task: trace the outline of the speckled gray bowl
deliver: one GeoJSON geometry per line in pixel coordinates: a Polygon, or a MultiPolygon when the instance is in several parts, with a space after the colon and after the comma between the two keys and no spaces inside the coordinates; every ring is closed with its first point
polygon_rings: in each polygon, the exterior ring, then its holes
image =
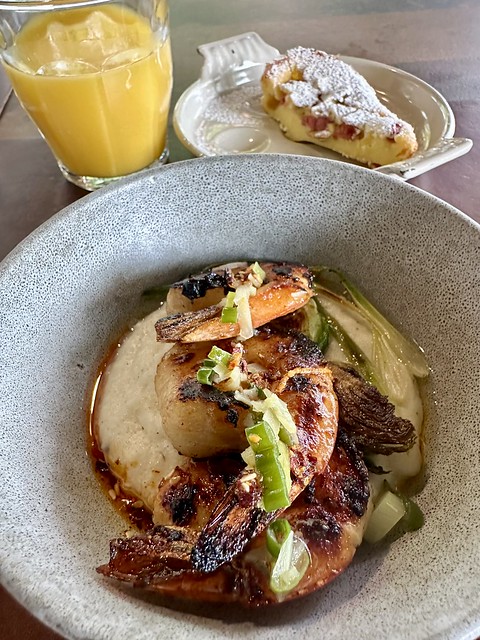
{"type": "Polygon", "coordinates": [[[244,156],[195,160],[168,166],[85,197],[44,224],[6,259],[0,269],[1,568],[4,585],[36,615],[68,638],[97,640],[214,639],[273,640],[278,638],[347,639],[476,638],[480,633],[480,373],[479,368],[480,228],[454,208],[400,181],[337,162],[293,156],[244,156]],[[262,614],[219,609],[172,608],[104,581],[94,569],[108,558],[108,540],[124,530],[124,523],[101,493],[85,453],[86,396],[106,348],[140,311],[139,296],[145,287],[169,281],[206,263],[223,262],[242,256],[294,260],[335,265],[348,273],[405,332],[420,341],[432,369],[428,395],[426,438],[428,481],[419,501],[426,514],[425,528],[386,547],[360,550],[352,566],[326,589],[305,599],[262,614]]]}

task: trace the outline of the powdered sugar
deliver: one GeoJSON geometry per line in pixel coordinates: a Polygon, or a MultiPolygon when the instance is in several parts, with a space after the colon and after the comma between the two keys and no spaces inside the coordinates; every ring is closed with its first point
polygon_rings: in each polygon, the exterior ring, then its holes
{"type": "MultiPolygon", "coordinates": [[[[312,49],[298,47],[287,51],[284,61],[297,76],[301,74],[301,79],[280,83],[280,88],[289,95],[291,101],[297,107],[310,109],[312,116],[325,117],[338,124],[346,124],[379,136],[394,137],[403,126],[413,133],[412,127],[400,119],[380,102],[374,90],[363,77],[349,65],[332,55],[312,49]]],[[[268,72],[271,78],[279,80],[285,72],[285,63],[271,64],[268,72]]]]}
{"type": "Polygon", "coordinates": [[[265,129],[265,124],[268,118],[261,105],[261,90],[258,84],[243,85],[229,92],[215,95],[208,104],[206,108],[196,133],[196,140],[201,146],[203,152],[211,156],[234,151],[223,134],[234,129],[245,133],[247,146],[244,151],[256,152],[263,150],[264,140],[258,141],[255,131],[265,129]]]}

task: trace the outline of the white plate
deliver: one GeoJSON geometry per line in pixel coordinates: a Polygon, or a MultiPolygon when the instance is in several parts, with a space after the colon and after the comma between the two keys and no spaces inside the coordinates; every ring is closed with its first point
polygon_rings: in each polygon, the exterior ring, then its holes
{"type": "MultiPolygon", "coordinates": [[[[267,62],[279,56],[279,51],[265,43],[256,33],[248,33],[200,46],[198,50],[205,60],[201,78],[187,89],[177,102],[174,113],[174,126],[179,139],[196,156],[209,156],[244,153],[286,153],[338,159],[357,164],[327,149],[311,144],[291,141],[282,134],[276,122],[264,112],[260,102],[261,92],[259,81],[267,62]]],[[[375,89],[381,101],[401,118],[413,125],[419,144],[418,151],[411,159],[381,167],[376,170],[409,179],[468,152],[472,146],[472,140],[454,137],[455,121],[451,107],[442,95],[432,87],[418,78],[402,70],[373,61],[352,57],[338,56],[356,69],[375,89]]]]}

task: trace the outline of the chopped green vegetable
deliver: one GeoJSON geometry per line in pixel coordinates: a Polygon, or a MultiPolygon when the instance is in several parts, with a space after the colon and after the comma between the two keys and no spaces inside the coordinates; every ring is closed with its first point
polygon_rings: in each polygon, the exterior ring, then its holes
{"type": "Polygon", "coordinates": [[[267,528],[266,533],[266,540],[267,548],[271,555],[276,559],[278,556],[282,545],[291,531],[291,527],[288,521],[284,518],[278,518],[271,523],[267,528]]]}
{"type": "Polygon", "coordinates": [[[269,512],[286,507],[290,505],[289,493],[291,486],[290,470],[288,449],[284,443],[277,441],[273,446],[258,453],[255,453],[255,467],[258,472],[262,476],[263,490],[262,498],[265,511],[269,512]]]}
{"type": "Polygon", "coordinates": [[[238,314],[238,309],[235,307],[225,307],[222,309],[221,316],[221,322],[226,323],[235,323],[237,322],[238,314]]]}
{"type": "Polygon", "coordinates": [[[224,306],[222,310],[221,317],[221,322],[226,323],[236,323],[238,316],[238,310],[235,304],[235,292],[230,290],[227,294],[224,300],[224,306]]]}
{"type": "Polygon", "coordinates": [[[424,522],[424,517],[422,511],[413,500],[400,492],[392,488],[386,480],[383,484],[383,491],[378,497],[365,534],[365,539],[372,543],[377,542],[390,533],[395,537],[399,537],[405,533],[417,530],[423,526],[424,522]]]}
{"type": "Polygon", "coordinates": [[[250,267],[253,273],[256,277],[260,284],[262,284],[265,279],[266,275],[265,271],[262,269],[258,262],[254,262],[250,267]]]}
{"type": "Polygon", "coordinates": [[[211,360],[217,364],[221,364],[225,366],[228,366],[233,356],[228,352],[214,345],[210,351],[208,355],[207,359],[211,360]]]}
{"type": "Polygon", "coordinates": [[[251,283],[244,283],[236,288],[234,302],[238,310],[237,320],[240,326],[240,331],[239,340],[245,340],[253,336],[253,327],[249,300],[252,294],[254,296],[257,290],[251,283]]]}
{"type": "Polygon", "coordinates": [[[275,446],[278,438],[274,431],[266,421],[261,421],[245,429],[245,434],[250,445],[255,453],[259,453],[275,446]]]}
{"type": "Polygon", "coordinates": [[[197,375],[196,377],[198,382],[202,384],[212,385],[212,380],[214,373],[213,368],[209,367],[202,367],[197,371],[197,375]]]}
{"type": "Polygon", "coordinates": [[[385,490],[380,497],[371,515],[365,532],[364,539],[370,543],[376,543],[385,537],[400,521],[406,515],[406,509],[403,500],[395,494],[389,490],[385,490]]]}
{"type": "Polygon", "coordinates": [[[280,596],[288,593],[297,586],[309,567],[311,560],[309,551],[304,541],[294,535],[294,531],[290,531],[280,548],[279,552],[272,570],[270,581],[270,586],[273,592],[280,596]]]}
{"type": "Polygon", "coordinates": [[[325,316],[314,297],[302,307],[295,313],[295,319],[299,324],[299,330],[317,344],[322,353],[326,348],[328,344],[330,331],[329,325],[325,316]]]}

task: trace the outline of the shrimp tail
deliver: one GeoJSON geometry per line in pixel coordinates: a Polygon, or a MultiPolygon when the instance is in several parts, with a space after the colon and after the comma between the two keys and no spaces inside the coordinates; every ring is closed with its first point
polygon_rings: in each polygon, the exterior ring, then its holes
{"type": "Polygon", "coordinates": [[[157,336],[157,341],[162,342],[173,342],[180,341],[200,324],[210,320],[220,314],[221,308],[217,305],[213,305],[208,307],[194,311],[179,313],[159,319],[155,324],[155,328],[157,336]]]}

